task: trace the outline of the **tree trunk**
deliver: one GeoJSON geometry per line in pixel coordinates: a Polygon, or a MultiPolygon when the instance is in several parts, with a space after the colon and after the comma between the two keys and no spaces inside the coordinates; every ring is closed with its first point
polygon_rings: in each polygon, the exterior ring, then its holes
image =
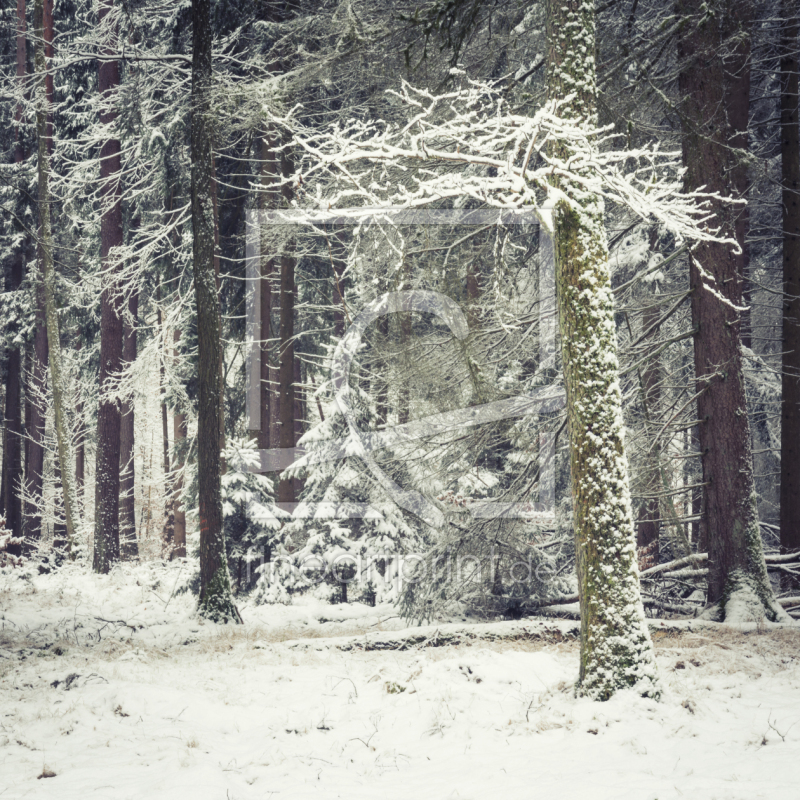
{"type": "MultiPolygon", "coordinates": [[[[2,502],[7,528],[17,538],[23,536],[23,520],[19,486],[22,479],[22,409],[21,402],[22,352],[20,347],[9,350],[6,383],[3,464],[3,493],[2,502]]],[[[17,80],[23,87],[26,73],[26,9],[25,0],[17,0],[16,65],[17,80]]],[[[13,256],[6,290],[11,292],[19,290],[23,277],[26,247],[24,243],[13,256]]],[[[15,162],[19,167],[25,159],[21,128],[23,104],[19,103],[15,112],[15,162]]],[[[20,555],[22,546],[12,545],[8,550],[14,555],[20,555]]]]}
{"type": "MultiPolygon", "coordinates": [[[[260,294],[260,313],[258,335],[260,341],[259,400],[260,407],[259,428],[249,430],[250,438],[256,438],[259,449],[270,449],[273,445],[277,448],[278,442],[271,437],[272,417],[275,412],[272,408],[274,392],[270,381],[270,355],[271,319],[273,304],[272,282],[275,262],[271,255],[261,255],[259,289],[260,294]]],[[[277,184],[280,166],[268,132],[261,139],[261,178],[262,190],[259,200],[259,208],[263,213],[278,206],[280,194],[277,184]]]]}
{"type": "MultiPolygon", "coordinates": [[[[79,515],[83,513],[85,508],[84,486],[85,482],[85,448],[86,432],[84,424],[84,407],[82,398],[79,393],[76,399],[76,415],[77,421],[76,440],[75,473],[76,492],[78,500],[79,515]]],[[[79,330],[76,340],[75,347],[76,351],[80,351],[82,347],[82,336],[79,330]]]]}
{"type": "MultiPolygon", "coordinates": [[[[44,287],[42,277],[44,257],[42,245],[43,237],[40,211],[40,230],[37,254],[40,275],[36,287],[36,301],[34,347],[31,369],[31,383],[26,394],[31,395],[26,412],[30,412],[26,427],[28,437],[26,461],[26,491],[32,499],[27,505],[25,516],[29,546],[41,538],[41,514],[44,460],[45,409],[47,386],[47,372],[49,359],[47,319],[44,287]]],[[[52,0],[44,0],[38,13],[34,4],[34,14],[40,13],[38,29],[41,33],[45,66],[52,58],[54,37],[52,7],[52,0]]],[[[44,90],[47,103],[44,139],[47,154],[52,153],[52,106],[54,98],[54,87],[52,74],[44,77],[44,90]]]]}
{"type": "Polygon", "coordinates": [[[59,325],[55,297],[55,273],[53,259],[53,243],[51,226],[49,180],[48,114],[50,107],[45,78],[48,63],[45,57],[44,0],[37,0],[34,7],[35,28],[39,36],[35,51],[35,70],[38,76],[37,85],[36,109],[38,152],[38,200],[40,211],[40,227],[42,263],[42,281],[46,318],[46,325],[58,455],[62,487],[68,551],[72,554],[77,528],[77,498],[72,470],[71,433],[66,415],[65,380],[62,363],[59,325]]]}
{"type": "MultiPolygon", "coordinates": [[[[167,553],[167,557],[171,559],[174,546],[174,498],[173,494],[174,486],[170,474],[170,458],[168,412],[166,401],[166,374],[164,358],[164,354],[167,337],[166,333],[163,329],[163,319],[160,306],[157,311],[157,325],[162,344],[162,354],[159,361],[161,408],[163,466],[164,478],[164,526],[162,538],[167,553]]],[[[158,298],[160,302],[160,288],[158,298]]]]}
{"type": "Polygon", "coordinates": [[[215,245],[213,187],[212,121],[215,114],[211,102],[212,78],[212,33],[210,0],[192,0],[193,34],[191,148],[191,205],[193,236],[193,265],[198,333],[199,404],[198,411],[198,477],[200,544],[200,585],[199,614],[213,620],[242,622],[233,600],[225,549],[221,495],[221,466],[220,439],[221,399],[220,392],[221,348],[220,313],[215,274],[215,245]]]}
{"type": "MultiPolygon", "coordinates": [[[[577,569],[581,616],[580,690],[594,699],[607,699],[620,688],[634,687],[644,696],[660,695],[655,660],[640,598],[634,527],[623,438],[622,408],[608,251],[601,198],[583,195],[573,198],[581,211],[563,201],[556,205],[552,215],[558,304],[568,416],[577,569]]],[[[595,24],[594,4],[583,0],[547,0],[548,95],[561,99],[573,95],[560,114],[589,125],[596,125],[595,24]]],[[[556,141],[553,153],[564,160],[570,156],[568,144],[556,141]]]]}
{"type": "MultiPolygon", "coordinates": [[[[41,530],[42,518],[41,514],[44,460],[45,407],[47,387],[47,369],[49,357],[43,282],[39,279],[36,286],[35,334],[30,369],[30,383],[25,394],[29,397],[29,418],[26,422],[27,438],[26,477],[26,492],[30,499],[26,504],[26,527],[27,545],[32,546],[41,538],[41,530]]],[[[41,245],[36,250],[40,266],[42,262],[41,245]]]]}
{"type": "MultiPolygon", "coordinates": [[[[283,254],[280,258],[281,271],[280,280],[280,317],[279,383],[280,446],[283,450],[295,447],[295,393],[294,382],[295,378],[294,365],[294,303],[295,291],[294,278],[295,260],[291,255],[283,254]]],[[[292,503],[296,502],[294,481],[289,478],[281,478],[278,489],[278,502],[283,503],[292,503]]]]}
{"type": "MultiPolygon", "coordinates": [[[[173,416],[173,468],[175,476],[173,481],[171,493],[171,502],[174,518],[174,543],[171,558],[186,558],[186,520],[185,509],[182,503],[183,480],[182,475],[185,441],[187,437],[187,422],[185,413],[176,412],[173,416]]],[[[180,338],[180,332],[176,329],[173,334],[173,340],[176,345],[180,338]]],[[[177,360],[177,347],[174,352],[177,360]]]]}
{"type": "MultiPolygon", "coordinates": [[[[780,17],[783,21],[780,68],[781,78],[781,128],[783,267],[783,330],[780,519],[780,546],[783,553],[800,548],[800,124],[798,117],[799,66],[797,52],[800,23],[798,0],[782,0],[780,17]]],[[[787,589],[797,584],[788,574],[784,578],[787,589]]]]}
{"type": "MultiPolygon", "coordinates": [[[[135,444],[134,425],[135,421],[134,398],[130,397],[121,404],[120,425],[120,495],[119,514],[120,536],[120,556],[123,561],[138,558],[139,554],[136,532],[134,486],[135,488],[135,463],[134,448],[135,444]]],[[[133,288],[129,297],[128,308],[132,321],[123,323],[123,362],[127,365],[131,364],[137,359],[137,333],[139,297],[138,289],[133,288]]]]}
{"type": "MultiPolygon", "coordinates": [[[[660,398],[661,371],[659,358],[656,352],[657,327],[650,336],[653,342],[650,347],[651,357],[639,374],[641,396],[645,425],[650,435],[654,434],[652,419],[660,398]]],[[[645,498],[640,506],[638,515],[637,548],[646,548],[648,553],[654,560],[654,564],[658,564],[658,557],[660,522],[659,502],[657,497],[645,498]]],[[[660,469],[660,449],[657,445],[646,461],[645,468],[647,472],[644,489],[646,493],[654,495],[660,493],[661,482],[660,469]]],[[[658,321],[660,314],[660,306],[652,302],[642,315],[642,330],[647,331],[658,321]]]]}
{"type": "MultiPolygon", "coordinates": [[[[95,572],[107,573],[120,556],[120,521],[119,517],[120,483],[121,416],[119,404],[108,396],[113,390],[114,380],[121,370],[123,354],[123,323],[121,315],[122,296],[117,285],[113,249],[123,246],[123,237],[120,180],[120,144],[118,138],[109,138],[102,145],[100,175],[102,184],[101,259],[103,272],[101,300],[99,385],[100,389],[97,436],[94,551],[93,566],[95,572]]],[[[115,60],[99,60],[98,90],[105,103],[110,102],[112,94],[119,85],[119,62],[115,60]]],[[[97,25],[102,29],[107,15],[112,8],[113,0],[100,0],[97,25]]],[[[116,120],[116,112],[107,105],[100,112],[100,124],[110,125],[116,120]]],[[[116,55],[112,45],[101,48],[101,55],[116,55]]]]}
{"type": "MultiPolygon", "coordinates": [[[[729,244],[703,243],[695,246],[690,258],[690,276],[696,378],[698,389],[698,433],[701,452],[704,514],[700,530],[700,547],[709,551],[708,601],[716,606],[711,613],[720,618],[785,618],[785,614],[775,603],[764,562],[757,512],[740,336],[742,291],[741,259],[729,244]]],[[[742,10],[748,2],[712,6],[699,0],[679,0],[679,10],[686,20],[679,42],[681,107],[686,191],[701,189],[725,196],[736,191],[732,173],[738,165],[729,148],[732,137],[742,133],[732,128],[728,118],[725,65],[720,55],[725,31],[730,32],[742,19],[742,10]],[[704,17],[710,9],[717,12],[704,17]]],[[[738,208],[713,200],[715,219],[711,226],[719,225],[722,232],[732,238],[743,229],[737,223],[738,208]]]]}

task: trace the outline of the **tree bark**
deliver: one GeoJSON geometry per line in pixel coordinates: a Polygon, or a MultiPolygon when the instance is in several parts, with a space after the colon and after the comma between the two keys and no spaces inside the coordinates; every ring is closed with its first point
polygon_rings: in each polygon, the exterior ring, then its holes
{"type": "MultiPolygon", "coordinates": [[[[27,442],[26,447],[26,491],[32,499],[27,505],[25,519],[29,547],[41,538],[45,418],[44,404],[46,400],[49,353],[45,293],[42,277],[44,258],[42,245],[43,237],[40,208],[39,219],[40,232],[36,250],[40,273],[36,288],[35,329],[33,355],[31,362],[31,379],[27,394],[31,396],[27,402],[26,419],[27,442]]],[[[44,0],[39,12],[34,4],[34,15],[39,14],[39,23],[36,29],[42,38],[44,61],[43,71],[52,58],[54,37],[52,7],[52,0],[44,0]]],[[[52,75],[44,75],[44,89],[47,106],[44,139],[47,154],[52,153],[52,106],[54,98],[54,87],[52,75]]]]}
{"type": "MultiPolygon", "coordinates": [[[[97,436],[94,551],[93,566],[95,572],[107,573],[120,556],[120,523],[119,514],[120,484],[121,414],[118,402],[110,397],[114,390],[114,381],[122,369],[123,345],[122,296],[117,285],[114,249],[123,246],[123,236],[120,179],[120,141],[112,135],[104,141],[101,151],[100,179],[102,183],[101,258],[103,272],[101,301],[99,386],[100,390],[97,436]]],[[[102,60],[103,55],[116,55],[114,46],[107,44],[101,48],[98,75],[98,92],[107,104],[119,83],[119,62],[113,59],[102,60]]],[[[104,20],[113,7],[113,0],[100,0],[97,23],[101,30],[105,27],[104,20]]],[[[106,104],[99,113],[101,125],[110,126],[116,121],[116,112],[106,104]]]]}
{"type": "MultiPolygon", "coordinates": [[[[743,285],[740,257],[729,244],[703,243],[696,246],[690,256],[691,307],[694,329],[694,361],[698,391],[698,433],[701,452],[704,514],[700,528],[700,547],[709,553],[708,601],[715,606],[711,613],[725,619],[730,602],[737,616],[774,619],[785,616],[774,600],[763,557],[756,502],[740,336],[743,285]]],[[[679,40],[681,108],[686,191],[705,189],[723,196],[737,192],[732,172],[739,166],[728,145],[742,132],[733,128],[728,118],[725,64],[720,54],[726,36],[745,20],[747,1],[709,4],[700,0],[679,0],[679,11],[686,20],[679,40]]],[[[712,224],[730,237],[743,234],[736,206],[712,200],[715,219],[712,224]]],[[[750,31],[743,27],[738,33],[748,36],[750,31]]]]}
{"type": "Polygon", "coordinates": [[[163,319],[160,306],[157,311],[157,327],[163,345],[162,354],[159,360],[162,434],[162,447],[164,482],[164,526],[162,539],[169,558],[171,559],[174,546],[174,533],[175,529],[174,510],[174,498],[173,494],[174,484],[171,480],[168,411],[166,400],[166,372],[163,352],[165,348],[167,337],[166,333],[163,329],[163,319]]]}
{"type": "MultiPolygon", "coordinates": [[[[84,487],[85,481],[85,450],[86,432],[84,424],[84,407],[82,398],[79,393],[76,399],[76,416],[77,420],[75,466],[75,475],[76,491],[78,502],[79,514],[83,514],[85,507],[84,487]]],[[[80,351],[82,347],[82,336],[79,330],[76,340],[75,347],[76,351],[80,351]]]]}
{"type": "Polygon", "coordinates": [[[38,36],[35,52],[35,70],[37,74],[36,107],[38,150],[38,200],[40,211],[40,225],[42,264],[42,283],[46,316],[46,324],[58,457],[62,487],[68,551],[72,554],[77,528],[77,498],[72,469],[71,434],[66,414],[65,380],[62,363],[59,325],[55,297],[55,277],[50,209],[49,172],[48,120],[50,105],[46,84],[47,61],[45,55],[44,0],[37,0],[34,7],[35,26],[38,36]]]}
{"type": "MultiPolygon", "coordinates": [[[[22,350],[18,347],[10,349],[8,356],[6,384],[3,465],[3,495],[2,502],[7,528],[16,539],[23,536],[23,520],[20,493],[20,483],[22,479],[22,425],[21,412],[22,350]]],[[[16,74],[21,88],[24,84],[26,71],[26,0],[17,0],[16,61],[16,74]]],[[[11,292],[19,290],[23,277],[26,247],[24,243],[13,256],[6,290],[11,292]]],[[[22,116],[22,103],[15,109],[15,162],[19,167],[26,160],[21,128],[22,116]]],[[[12,545],[8,550],[14,555],[20,555],[22,546],[12,545]]]]}
{"type": "Polygon", "coordinates": [[[242,622],[233,600],[225,549],[221,495],[221,464],[220,441],[221,399],[220,393],[221,345],[220,314],[215,273],[215,236],[213,186],[212,122],[215,116],[211,103],[212,77],[212,33],[210,0],[192,0],[193,31],[191,149],[191,205],[193,236],[193,265],[198,333],[199,406],[198,411],[198,482],[200,538],[200,585],[199,614],[213,620],[242,622]]]}
{"type": "MultiPolygon", "coordinates": [[[[294,382],[295,378],[294,361],[294,305],[295,289],[294,280],[295,260],[292,255],[284,254],[280,257],[281,274],[280,279],[280,317],[279,383],[280,446],[283,450],[295,447],[295,391],[294,382]]],[[[281,478],[278,489],[278,499],[280,503],[292,503],[296,502],[294,481],[290,478],[281,478]]]]}
{"type": "MultiPolygon", "coordinates": [[[[660,388],[661,374],[660,363],[655,344],[650,347],[652,356],[639,375],[642,402],[645,425],[649,432],[653,433],[652,417],[660,398],[660,388]]],[[[648,548],[648,552],[654,560],[658,564],[658,557],[660,522],[659,502],[657,497],[645,498],[640,506],[638,515],[637,548],[648,548]]],[[[658,449],[647,458],[645,466],[647,474],[644,488],[646,492],[654,495],[659,493],[661,484],[660,467],[660,454],[658,449]]],[[[658,320],[660,315],[660,305],[651,302],[650,307],[643,312],[641,325],[643,331],[649,330],[658,320]]],[[[654,329],[650,338],[655,342],[659,329],[654,329]]]]}
{"type": "MultiPolygon", "coordinates": [[[[633,519],[623,435],[622,408],[613,307],[602,198],[583,193],[571,199],[580,209],[561,200],[552,213],[558,304],[567,404],[581,626],[580,691],[595,699],[606,699],[621,688],[634,686],[644,696],[660,695],[655,660],[640,596],[633,519]]],[[[546,0],[548,93],[552,98],[573,98],[559,113],[588,126],[597,125],[594,3],[583,0],[546,0]]],[[[553,155],[566,160],[571,155],[566,142],[553,143],[553,155]]]]}
{"type": "MultiPolygon", "coordinates": [[[[279,442],[271,437],[272,419],[275,414],[272,406],[275,402],[270,372],[270,356],[271,320],[273,305],[272,283],[275,265],[275,261],[270,254],[262,254],[260,269],[260,277],[258,290],[260,294],[260,315],[258,333],[260,344],[259,395],[260,411],[259,428],[249,430],[250,438],[256,438],[259,449],[268,449],[279,442]]],[[[280,173],[280,164],[273,147],[270,134],[268,130],[260,140],[261,184],[262,191],[259,200],[259,207],[262,213],[278,206],[280,197],[277,179],[280,173]]]]}
{"type": "MultiPolygon", "coordinates": [[[[182,475],[185,441],[187,437],[187,425],[186,414],[175,411],[173,418],[173,468],[175,476],[173,481],[171,493],[171,502],[174,518],[174,541],[171,558],[186,558],[186,520],[185,509],[182,502],[183,479],[182,475]]],[[[180,332],[176,329],[173,334],[173,340],[176,346],[180,338],[180,332]]],[[[174,351],[177,359],[177,347],[174,351]]]]}
{"type": "MultiPolygon", "coordinates": [[[[783,21],[780,64],[781,84],[781,130],[783,265],[783,327],[780,522],[780,546],[783,553],[800,548],[800,123],[798,113],[799,66],[797,52],[800,23],[800,5],[797,0],[782,0],[780,17],[783,21]]],[[[791,588],[797,583],[787,574],[784,578],[785,588],[791,588]]]]}
{"type": "MultiPolygon", "coordinates": [[[[124,560],[138,559],[139,553],[136,531],[135,510],[135,458],[134,454],[135,440],[134,426],[135,422],[134,397],[129,397],[121,404],[120,423],[120,492],[119,514],[120,536],[120,557],[124,560]]],[[[131,365],[137,359],[137,335],[139,296],[138,288],[133,288],[129,296],[128,309],[132,322],[123,321],[123,347],[122,358],[125,365],[131,365]]]]}

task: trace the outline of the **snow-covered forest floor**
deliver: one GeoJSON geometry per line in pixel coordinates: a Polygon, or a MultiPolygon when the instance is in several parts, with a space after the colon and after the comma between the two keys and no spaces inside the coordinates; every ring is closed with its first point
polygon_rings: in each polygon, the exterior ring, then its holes
{"type": "Polygon", "coordinates": [[[241,605],[245,626],[217,626],[195,620],[192,595],[171,593],[183,578],[178,565],[120,565],[108,578],[73,567],[22,581],[19,571],[0,573],[0,799],[19,798],[277,798],[432,798],[573,798],[650,800],[682,797],[743,800],[797,798],[800,781],[800,629],[773,627],[746,630],[705,623],[657,624],[653,631],[665,693],[658,704],[624,691],[605,704],[573,697],[578,667],[574,622],[532,621],[495,623],[491,630],[507,637],[481,640],[489,626],[452,621],[440,631],[472,630],[473,637],[455,645],[367,651],[347,647],[368,640],[402,639],[405,625],[391,607],[331,606],[310,601],[289,607],[241,605]]]}

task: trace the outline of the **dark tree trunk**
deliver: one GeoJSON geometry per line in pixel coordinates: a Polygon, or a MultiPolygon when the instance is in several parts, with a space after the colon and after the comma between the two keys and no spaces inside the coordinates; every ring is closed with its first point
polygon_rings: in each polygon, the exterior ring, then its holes
{"type": "MultiPolygon", "coordinates": [[[[129,397],[121,404],[120,425],[120,494],[119,515],[120,537],[120,557],[124,560],[136,559],[139,554],[136,532],[134,486],[135,488],[135,463],[134,452],[135,440],[134,429],[135,417],[133,397],[129,397]]],[[[128,309],[132,322],[123,322],[123,352],[122,357],[125,364],[131,364],[137,359],[137,335],[139,296],[138,289],[134,289],[129,296],[128,309]]]]}
{"type": "MultiPolygon", "coordinates": [[[[257,336],[260,341],[259,351],[259,427],[250,430],[250,436],[257,439],[258,449],[268,449],[273,446],[277,447],[279,442],[271,436],[272,417],[277,416],[272,406],[275,402],[270,371],[270,356],[271,320],[273,305],[272,283],[275,265],[275,261],[270,254],[262,254],[258,290],[260,294],[259,303],[260,311],[259,324],[257,336]]],[[[280,195],[277,180],[281,168],[268,131],[261,139],[261,177],[262,191],[259,204],[262,213],[278,206],[280,195]]]]}
{"type": "MultiPolygon", "coordinates": [[[[702,460],[704,513],[700,530],[700,548],[709,547],[708,600],[724,618],[727,603],[735,593],[746,602],[754,615],[775,619],[780,612],[774,600],[764,562],[757,513],[740,336],[743,297],[742,260],[728,244],[703,243],[695,246],[690,261],[690,278],[696,378],[698,391],[698,433],[702,460]]],[[[679,11],[687,19],[679,42],[681,110],[684,129],[682,141],[686,190],[693,191],[703,187],[724,196],[736,191],[732,172],[738,165],[728,146],[733,136],[742,136],[728,121],[725,65],[719,55],[726,32],[743,19],[746,0],[732,4],[717,4],[715,14],[703,19],[709,5],[698,0],[679,0],[679,11]]],[[[742,231],[735,207],[715,200],[714,205],[715,223],[730,237],[742,231]]]]}
{"type": "MultiPolygon", "coordinates": [[[[281,272],[280,281],[280,328],[279,379],[280,447],[284,449],[293,448],[295,444],[295,391],[294,382],[295,378],[294,365],[294,308],[295,288],[294,281],[295,259],[290,255],[285,254],[280,257],[281,272]]],[[[295,488],[293,479],[281,478],[278,489],[278,500],[282,503],[295,503],[295,488]]]]}
{"type": "MultiPolygon", "coordinates": [[[[15,538],[23,536],[23,521],[20,494],[20,485],[22,478],[22,409],[21,402],[22,352],[20,348],[11,348],[8,355],[5,402],[5,418],[2,485],[3,489],[2,506],[6,521],[6,529],[12,532],[15,538]]],[[[25,0],[17,0],[16,65],[17,81],[23,85],[26,73],[26,9],[25,0]]],[[[16,291],[22,282],[26,248],[24,243],[13,256],[6,291],[16,291]]],[[[18,166],[24,161],[25,155],[21,129],[22,107],[19,103],[15,112],[15,162],[18,166]]],[[[22,547],[15,544],[10,550],[12,554],[19,555],[22,547]]]]}
{"type": "Polygon", "coordinates": [[[799,69],[797,52],[800,8],[797,0],[781,0],[781,16],[783,21],[780,68],[781,78],[781,128],[783,267],[783,340],[780,510],[780,543],[782,553],[800,549],[800,123],[798,119],[798,107],[799,69]]]}
{"type": "MultiPolygon", "coordinates": [[[[123,349],[123,323],[121,315],[122,298],[116,283],[113,249],[123,246],[123,236],[120,181],[120,144],[118,139],[110,138],[104,142],[101,151],[100,179],[102,183],[101,256],[103,271],[101,302],[99,386],[100,390],[97,437],[94,550],[93,569],[99,573],[107,573],[120,556],[120,521],[119,517],[120,483],[121,416],[119,404],[106,397],[122,367],[123,349]]],[[[119,85],[119,61],[102,59],[99,63],[98,90],[108,104],[110,96],[119,85]]],[[[116,112],[107,106],[100,111],[100,122],[106,125],[114,123],[116,112]]],[[[99,7],[98,19],[100,27],[112,6],[112,0],[102,0],[99,7]]],[[[112,46],[105,46],[100,55],[116,55],[112,46]]]]}
{"type": "Polygon", "coordinates": [[[220,393],[221,347],[220,313],[215,274],[215,220],[213,195],[214,171],[211,130],[214,116],[211,100],[212,82],[212,29],[210,0],[192,0],[193,34],[191,148],[193,263],[198,335],[199,402],[198,407],[198,478],[200,545],[200,614],[212,620],[242,622],[233,600],[225,549],[221,495],[221,464],[220,441],[221,399],[220,393]]]}
{"type": "MultiPolygon", "coordinates": [[[[660,399],[661,372],[659,359],[656,353],[658,329],[654,328],[651,336],[650,359],[643,368],[639,376],[642,404],[645,424],[653,435],[652,420],[660,399]]],[[[648,497],[640,505],[637,517],[637,547],[647,549],[648,555],[658,564],[658,557],[660,522],[659,502],[657,497],[648,497]]],[[[655,495],[659,493],[661,483],[659,453],[657,449],[650,456],[646,465],[647,472],[644,489],[647,494],[655,495]]],[[[660,317],[660,305],[652,303],[644,311],[642,317],[642,330],[646,331],[653,327],[660,317]]]]}
{"type": "MultiPolygon", "coordinates": [[[[168,556],[171,560],[174,547],[174,532],[175,528],[174,511],[174,486],[170,474],[170,457],[168,411],[166,400],[166,373],[163,353],[159,360],[161,407],[162,437],[162,451],[164,478],[164,526],[162,538],[168,556]]],[[[166,344],[167,336],[163,328],[163,319],[160,306],[157,312],[157,320],[158,330],[164,344],[166,344]]]]}
{"type": "MultiPolygon", "coordinates": [[[[3,463],[3,511],[6,523],[5,527],[17,537],[22,535],[22,512],[19,489],[22,470],[22,462],[21,377],[21,349],[18,347],[9,349],[7,364],[5,403],[5,417],[3,463]]],[[[7,286],[7,291],[17,291],[22,280],[24,253],[14,254],[7,286]]]]}
{"type": "MultiPolygon", "coordinates": [[[[294,440],[295,444],[299,441],[304,432],[304,423],[306,416],[306,410],[305,393],[302,389],[302,366],[299,356],[295,353],[293,369],[294,389],[294,440]]],[[[293,478],[293,488],[295,499],[299,498],[305,486],[305,481],[301,478],[293,478]]]]}

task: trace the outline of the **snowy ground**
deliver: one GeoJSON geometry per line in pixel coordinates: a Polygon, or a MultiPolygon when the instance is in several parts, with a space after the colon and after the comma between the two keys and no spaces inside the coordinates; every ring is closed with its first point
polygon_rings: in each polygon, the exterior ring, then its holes
{"type": "Polygon", "coordinates": [[[660,704],[623,693],[603,705],[574,697],[571,688],[577,673],[576,643],[498,642],[386,652],[342,652],[330,638],[404,626],[389,608],[310,605],[242,609],[246,625],[235,628],[198,623],[191,615],[192,599],[186,595],[170,597],[177,569],[142,565],[99,578],[72,569],[26,581],[0,573],[0,798],[201,798],[291,798],[459,799],[528,798],[643,800],[690,797],[696,800],[796,800],[800,795],[800,630],[776,627],[745,632],[694,623],[679,633],[654,633],[665,696],[660,704]]]}

